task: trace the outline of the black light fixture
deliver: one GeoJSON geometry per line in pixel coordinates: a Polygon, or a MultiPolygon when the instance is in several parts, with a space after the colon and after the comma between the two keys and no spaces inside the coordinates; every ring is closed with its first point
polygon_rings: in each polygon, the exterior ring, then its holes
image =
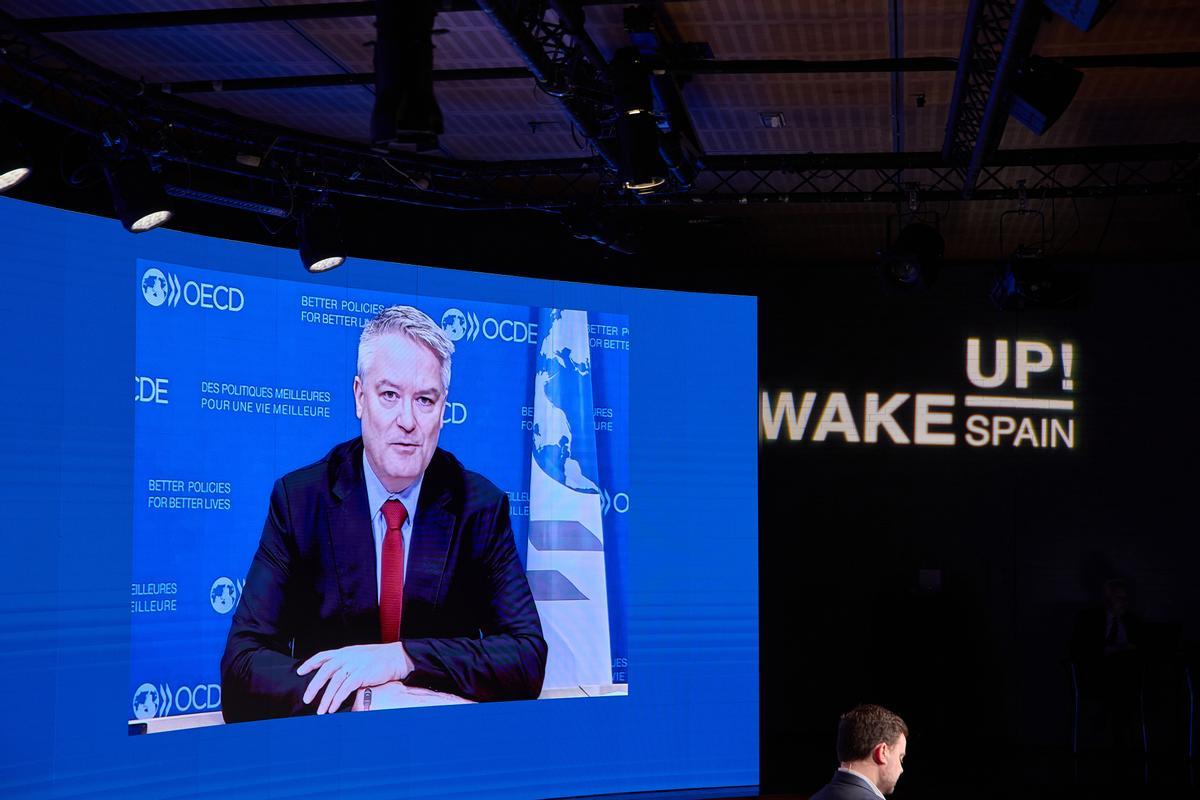
{"type": "Polygon", "coordinates": [[[636,49],[628,46],[617,51],[611,63],[617,109],[616,132],[618,140],[619,172],[623,188],[640,194],[649,193],[665,183],[668,170],[660,153],[659,132],[655,116],[649,69],[636,49]]]}
{"type": "Polygon", "coordinates": [[[326,197],[322,196],[317,198],[301,211],[299,222],[299,252],[301,260],[306,270],[311,273],[325,272],[340,266],[346,259],[346,253],[342,241],[338,216],[336,210],[326,197]]]}
{"type": "Polygon", "coordinates": [[[911,222],[902,229],[894,242],[881,252],[880,273],[886,287],[894,291],[913,292],[928,288],[936,279],[942,266],[944,255],[944,241],[937,229],[923,222],[911,222]]]}
{"type": "Polygon", "coordinates": [[[428,149],[436,146],[436,137],[443,132],[443,117],[433,91],[433,55],[432,32],[438,4],[432,0],[376,0],[376,39],[374,53],[375,81],[375,99],[371,119],[371,140],[378,145],[397,143],[416,144],[418,149],[428,149]]]}
{"type": "Polygon", "coordinates": [[[1083,78],[1083,73],[1059,62],[1037,56],[1029,56],[1018,70],[1014,80],[1010,108],[1011,116],[1035,134],[1041,136],[1061,117],[1073,99],[1083,78]]]}
{"type": "Polygon", "coordinates": [[[1082,276],[1055,267],[1042,248],[1018,246],[1010,258],[998,267],[996,279],[989,293],[993,304],[1000,310],[1019,311],[1037,308],[1061,308],[1075,305],[1082,297],[1084,286],[1082,276]]]}
{"type": "Polygon", "coordinates": [[[173,216],[171,205],[159,179],[153,172],[146,157],[139,152],[132,152],[123,157],[105,162],[103,168],[110,190],[116,215],[127,230],[133,233],[145,232],[168,222],[173,216]]]}

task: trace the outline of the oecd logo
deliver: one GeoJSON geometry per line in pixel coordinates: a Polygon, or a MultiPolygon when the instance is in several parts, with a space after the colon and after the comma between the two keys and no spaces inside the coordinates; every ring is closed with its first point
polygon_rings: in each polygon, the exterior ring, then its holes
{"type": "Polygon", "coordinates": [[[464,424],[467,421],[468,413],[466,404],[459,402],[446,402],[443,414],[443,424],[456,425],[464,424]]]}
{"type": "Polygon", "coordinates": [[[243,579],[236,582],[230,578],[222,576],[217,578],[211,585],[209,597],[210,603],[214,611],[220,614],[227,614],[235,608],[240,598],[245,581],[243,579]]]}
{"type": "Polygon", "coordinates": [[[479,319],[474,313],[464,312],[456,308],[450,308],[445,311],[441,319],[441,326],[449,339],[454,342],[458,342],[465,337],[469,341],[473,341],[478,337],[481,327],[479,319]]]}
{"type": "Polygon", "coordinates": [[[193,713],[219,709],[221,704],[221,687],[217,684],[198,684],[194,686],[182,685],[173,693],[169,684],[142,683],[135,691],[132,706],[135,719],[143,720],[167,716],[173,713],[193,713]]]}
{"type": "Polygon", "coordinates": [[[141,280],[141,289],[144,299],[153,307],[158,307],[169,301],[171,305],[176,305],[181,294],[178,279],[171,274],[170,278],[159,269],[151,267],[145,271],[141,280]]]}
{"type": "Polygon", "coordinates": [[[154,718],[159,715],[160,708],[165,714],[166,709],[163,701],[164,693],[157,687],[150,683],[143,683],[135,690],[133,701],[133,712],[136,719],[142,720],[154,718]]]}
{"type": "Polygon", "coordinates": [[[629,495],[625,492],[617,492],[610,495],[607,489],[601,488],[601,503],[602,515],[607,515],[611,510],[619,514],[623,514],[629,512],[630,500],[629,495]]]}
{"type": "Polygon", "coordinates": [[[169,404],[169,379],[143,376],[135,376],[135,401],[140,403],[169,404]]]}
{"type": "Polygon", "coordinates": [[[244,309],[245,296],[242,290],[235,287],[188,280],[183,282],[173,273],[164,271],[156,267],[151,267],[144,271],[140,285],[143,297],[150,306],[176,308],[181,301],[188,306],[227,312],[238,312],[244,309]]]}

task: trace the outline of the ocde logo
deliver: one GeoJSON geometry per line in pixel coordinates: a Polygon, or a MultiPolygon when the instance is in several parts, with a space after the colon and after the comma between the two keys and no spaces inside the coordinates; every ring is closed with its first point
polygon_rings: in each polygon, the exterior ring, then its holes
{"type": "Polygon", "coordinates": [[[457,425],[465,423],[468,417],[467,407],[464,403],[458,402],[447,402],[444,408],[443,420],[443,424],[450,424],[457,425]]]}
{"type": "Polygon", "coordinates": [[[151,267],[144,272],[141,281],[141,291],[146,302],[153,307],[166,306],[170,308],[177,307],[181,299],[188,306],[228,312],[240,312],[245,306],[245,296],[240,288],[190,280],[182,283],[175,274],[151,267]]]}
{"type": "Polygon", "coordinates": [[[198,684],[193,687],[181,686],[174,694],[174,701],[175,709],[180,713],[211,710],[220,708],[221,702],[221,688],[219,684],[198,684]]]}
{"type": "Polygon", "coordinates": [[[162,700],[162,695],[157,687],[149,683],[144,683],[135,690],[133,701],[133,712],[136,719],[149,719],[158,715],[160,708],[166,708],[162,700]]]}
{"type": "Polygon", "coordinates": [[[169,390],[169,379],[140,376],[135,376],[135,402],[161,404],[169,404],[168,396],[169,390]]]}
{"type": "Polygon", "coordinates": [[[601,488],[601,501],[602,515],[607,515],[610,510],[614,511],[619,514],[623,514],[629,512],[630,500],[628,493],[624,492],[617,492],[610,495],[606,489],[601,488]]]}
{"type": "Polygon", "coordinates": [[[227,577],[222,576],[217,578],[211,585],[209,596],[210,603],[214,611],[220,614],[227,614],[235,608],[239,600],[246,581],[242,579],[235,581],[227,577]]]}
{"type": "Polygon", "coordinates": [[[168,298],[168,294],[171,288],[166,277],[162,271],[156,268],[149,268],[144,273],[141,280],[141,289],[145,300],[153,307],[161,306],[168,298]]]}
{"type": "Polygon", "coordinates": [[[481,336],[487,340],[536,345],[538,341],[538,324],[525,321],[490,317],[481,318],[472,312],[464,312],[456,308],[449,308],[442,314],[441,325],[446,334],[452,341],[457,342],[461,340],[474,341],[481,336]]]}
{"type": "Polygon", "coordinates": [[[478,317],[472,313],[466,313],[456,308],[450,308],[445,311],[441,319],[441,326],[449,339],[454,342],[458,342],[465,337],[470,341],[478,337],[480,326],[478,317]]]}
{"type": "Polygon", "coordinates": [[[490,317],[483,320],[481,327],[481,331],[485,339],[492,340],[498,339],[505,342],[517,343],[538,344],[538,324],[508,319],[499,320],[490,317]]]}
{"type": "Polygon", "coordinates": [[[221,687],[217,684],[198,684],[194,686],[183,685],[173,693],[169,684],[142,683],[135,691],[132,705],[134,718],[142,720],[168,716],[172,713],[187,713],[219,709],[221,704],[221,687]]]}

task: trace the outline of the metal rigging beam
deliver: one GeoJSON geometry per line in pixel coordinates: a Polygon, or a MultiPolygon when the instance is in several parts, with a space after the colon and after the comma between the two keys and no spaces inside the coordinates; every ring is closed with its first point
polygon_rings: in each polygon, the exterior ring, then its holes
{"type": "MultiPolygon", "coordinates": [[[[401,152],[380,153],[368,147],[299,132],[245,118],[155,92],[79,57],[64,46],[22,30],[11,18],[0,13],[0,90],[55,124],[98,138],[107,133],[125,131],[158,162],[168,167],[172,185],[235,202],[254,200],[241,194],[248,183],[273,188],[283,196],[297,189],[321,190],[391,202],[470,209],[519,208],[557,210],[596,196],[617,198],[600,158],[510,162],[461,161],[401,152]],[[211,176],[209,184],[189,184],[192,175],[211,176]]],[[[883,153],[709,157],[692,188],[648,197],[646,203],[696,206],[732,204],[896,202],[898,170],[925,200],[955,200],[963,197],[960,169],[944,163],[941,153],[883,153]]],[[[1090,197],[1196,193],[1200,186],[1200,143],[1151,146],[1000,151],[985,158],[975,199],[1030,197],[1090,197]]]]}
{"type": "Polygon", "coordinates": [[[610,129],[614,113],[612,83],[604,57],[584,29],[584,14],[582,6],[574,0],[479,0],[479,6],[493,21],[525,61],[541,88],[557,99],[570,120],[614,171],[617,167],[616,150],[610,129]]]}
{"type": "Polygon", "coordinates": [[[943,148],[945,162],[962,170],[962,189],[965,198],[972,192],[984,162],[1000,139],[1008,113],[1006,102],[1008,83],[1018,66],[1018,60],[1029,52],[1036,27],[1039,8],[1025,0],[970,0],[943,148]]]}
{"type": "Polygon", "coordinates": [[[940,153],[864,153],[710,157],[693,193],[659,197],[654,202],[675,204],[760,205],[796,203],[862,203],[907,201],[909,188],[924,201],[987,200],[1029,198],[1142,196],[1170,194],[1189,195],[1200,190],[1200,144],[1031,149],[994,152],[981,168],[982,181],[969,198],[963,195],[960,170],[944,163],[940,153]],[[904,174],[903,190],[898,190],[897,175],[904,174]]]}

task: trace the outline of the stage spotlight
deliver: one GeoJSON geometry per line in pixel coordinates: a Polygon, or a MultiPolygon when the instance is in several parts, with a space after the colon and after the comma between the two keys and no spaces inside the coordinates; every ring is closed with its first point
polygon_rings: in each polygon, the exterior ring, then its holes
{"type": "Polygon", "coordinates": [[[1018,311],[1036,308],[1061,308],[1074,305],[1082,295],[1083,283],[1081,276],[1056,269],[1044,255],[1042,250],[1018,247],[1011,258],[999,266],[997,277],[990,291],[990,299],[999,310],[1018,311]]]}
{"type": "Polygon", "coordinates": [[[944,242],[939,232],[933,227],[925,223],[915,222],[903,227],[894,243],[881,253],[880,272],[886,287],[900,291],[918,291],[932,285],[941,269],[944,255],[944,242]]]}
{"type": "Polygon", "coordinates": [[[0,132],[0,192],[4,192],[16,186],[26,179],[32,173],[32,163],[17,139],[7,132],[0,132]]]}
{"type": "Polygon", "coordinates": [[[1045,6],[1081,30],[1088,31],[1095,26],[1107,11],[1115,4],[1115,0],[1043,0],[1045,6]]]}
{"type": "Polygon", "coordinates": [[[621,114],[617,124],[617,132],[619,140],[620,168],[623,188],[640,193],[649,193],[666,182],[666,169],[659,152],[657,126],[650,111],[635,109],[621,114]]]}
{"type": "Polygon", "coordinates": [[[618,115],[616,125],[620,176],[623,188],[640,193],[649,193],[666,182],[667,167],[659,151],[660,144],[658,124],[653,112],[654,102],[649,69],[635,48],[627,47],[617,51],[611,64],[618,115]]]}
{"type": "Polygon", "coordinates": [[[402,143],[418,145],[418,149],[428,149],[436,146],[436,136],[443,132],[443,117],[433,91],[433,55],[432,30],[438,4],[430,0],[376,0],[376,39],[374,56],[375,76],[375,99],[371,119],[371,140],[377,144],[402,143]]]}
{"type": "Polygon", "coordinates": [[[301,212],[299,223],[299,253],[305,269],[312,273],[324,272],[340,266],[347,259],[341,238],[339,222],[335,208],[326,199],[322,198],[313,202],[301,212]]]}
{"type": "Polygon", "coordinates": [[[1018,71],[1014,81],[1010,111],[1011,116],[1036,135],[1042,135],[1061,117],[1073,99],[1083,78],[1083,73],[1058,62],[1031,55],[1018,71]]]}
{"type": "Polygon", "coordinates": [[[110,190],[116,215],[128,231],[135,233],[148,231],[169,221],[173,215],[168,198],[158,177],[153,173],[145,156],[137,152],[117,160],[104,163],[104,171],[110,190]]]}

